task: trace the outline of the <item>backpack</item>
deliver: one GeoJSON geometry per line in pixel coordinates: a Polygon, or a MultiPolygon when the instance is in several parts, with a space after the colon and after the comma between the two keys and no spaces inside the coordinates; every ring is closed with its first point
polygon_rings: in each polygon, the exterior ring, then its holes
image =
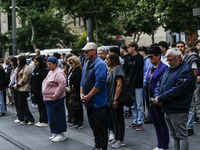
{"type": "Polygon", "coordinates": [[[4,87],[7,88],[9,84],[9,78],[6,72],[4,71],[3,70],[4,74],[4,87]]]}
{"type": "Polygon", "coordinates": [[[132,106],[135,100],[135,84],[132,82],[131,82],[130,78],[128,78],[125,76],[123,80],[123,83],[121,93],[119,97],[119,103],[123,104],[124,105],[129,107],[132,106]]]}

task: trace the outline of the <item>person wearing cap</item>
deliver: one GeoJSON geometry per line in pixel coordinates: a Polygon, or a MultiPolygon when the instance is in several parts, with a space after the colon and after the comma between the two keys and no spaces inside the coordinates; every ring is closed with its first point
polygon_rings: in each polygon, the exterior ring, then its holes
{"type": "Polygon", "coordinates": [[[161,61],[168,66],[169,66],[168,62],[167,61],[167,56],[166,55],[168,48],[167,42],[163,41],[161,41],[159,42],[159,46],[160,48],[162,53],[161,56],[161,61]]]}
{"type": "Polygon", "coordinates": [[[25,55],[26,61],[28,64],[32,61],[32,58],[31,58],[29,53],[26,53],[25,55]]]}
{"type": "Polygon", "coordinates": [[[47,65],[50,71],[49,72],[45,79],[43,80],[42,85],[42,89],[43,99],[46,106],[47,113],[49,121],[50,129],[53,134],[49,139],[50,140],[54,142],[58,142],[66,140],[65,136],[64,136],[63,132],[65,132],[67,127],[66,123],[66,119],[64,102],[65,94],[66,80],[66,76],[64,72],[58,67],[57,68],[58,61],[56,57],[52,56],[47,59],[47,65]]]}
{"type": "Polygon", "coordinates": [[[86,52],[85,53],[86,56],[89,60],[84,66],[82,70],[82,77],[80,85],[81,87],[80,91],[81,99],[84,103],[86,107],[87,111],[88,120],[91,128],[93,132],[95,139],[95,147],[92,149],[98,149],[107,150],[108,138],[108,134],[107,130],[108,130],[106,118],[106,110],[108,105],[107,88],[106,90],[107,67],[104,61],[97,56],[97,46],[94,42],[89,42],[81,49],[86,52]]]}

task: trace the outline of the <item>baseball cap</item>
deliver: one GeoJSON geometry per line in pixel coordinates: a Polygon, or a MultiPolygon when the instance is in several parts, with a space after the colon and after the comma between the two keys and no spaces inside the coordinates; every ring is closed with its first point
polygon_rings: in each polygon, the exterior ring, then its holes
{"type": "Polygon", "coordinates": [[[82,49],[84,51],[88,51],[92,49],[97,49],[97,45],[95,43],[91,42],[87,43],[82,49]]]}

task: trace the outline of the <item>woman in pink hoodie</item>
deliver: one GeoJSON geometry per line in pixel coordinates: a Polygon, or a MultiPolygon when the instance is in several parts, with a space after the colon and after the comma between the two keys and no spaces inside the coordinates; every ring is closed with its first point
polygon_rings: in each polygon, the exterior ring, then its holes
{"type": "Polygon", "coordinates": [[[47,59],[47,65],[50,70],[48,74],[42,83],[42,91],[44,103],[45,103],[51,131],[53,134],[49,139],[54,142],[58,142],[66,140],[65,136],[64,136],[63,132],[65,132],[67,127],[66,122],[65,110],[64,103],[65,94],[66,80],[66,76],[64,72],[58,67],[57,68],[58,60],[53,56],[52,56],[47,59]]]}

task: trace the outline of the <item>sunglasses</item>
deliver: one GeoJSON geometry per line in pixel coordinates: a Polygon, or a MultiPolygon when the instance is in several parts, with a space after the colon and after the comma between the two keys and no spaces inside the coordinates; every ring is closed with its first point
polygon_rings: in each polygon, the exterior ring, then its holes
{"type": "Polygon", "coordinates": [[[183,48],[185,46],[177,46],[177,48],[181,48],[179,47],[183,48]]]}
{"type": "Polygon", "coordinates": [[[75,62],[70,62],[68,63],[72,65],[74,63],[75,62]]]}
{"type": "Polygon", "coordinates": [[[177,56],[175,56],[175,57],[171,59],[167,59],[168,62],[172,62],[177,56]]]}
{"type": "Polygon", "coordinates": [[[149,56],[147,57],[152,59],[155,55],[151,56],[149,56]]]}

